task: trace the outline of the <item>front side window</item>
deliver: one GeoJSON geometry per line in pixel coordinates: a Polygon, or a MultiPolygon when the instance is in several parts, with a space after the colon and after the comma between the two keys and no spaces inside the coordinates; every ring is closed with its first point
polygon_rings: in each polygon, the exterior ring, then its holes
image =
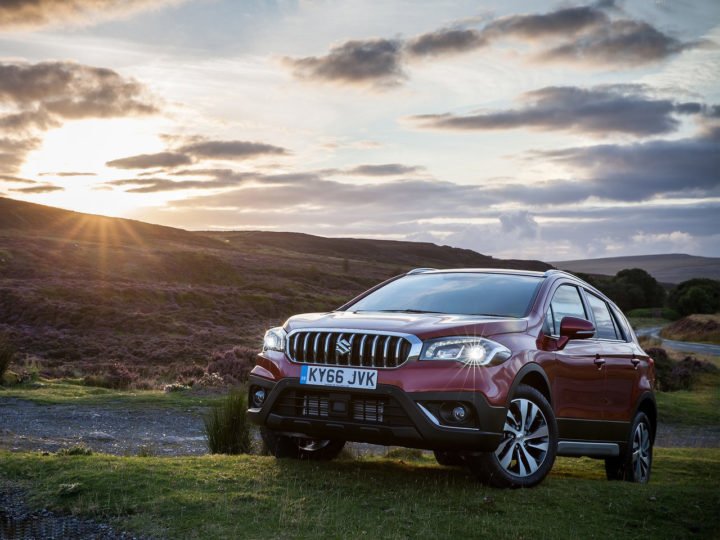
{"type": "Polygon", "coordinates": [[[587,293],[587,298],[595,320],[596,331],[595,338],[617,340],[618,338],[616,327],[607,305],[606,302],[591,293],[587,293]]]}
{"type": "Polygon", "coordinates": [[[440,272],[408,275],[391,282],[361,299],[346,310],[356,312],[411,312],[455,314],[519,318],[526,316],[531,307],[537,292],[544,278],[539,276],[516,275],[510,274],[470,272],[440,272]]]}
{"type": "Polygon", "coordinates": [[[568,316],[587,319],[587,315],[585,311],[579,291],[575,286],[569,285],[562,285],[556,291],[553,297],[545,322],[546,331],[555,336],[559,335],[561,322],[564,317],[568,316]]]}

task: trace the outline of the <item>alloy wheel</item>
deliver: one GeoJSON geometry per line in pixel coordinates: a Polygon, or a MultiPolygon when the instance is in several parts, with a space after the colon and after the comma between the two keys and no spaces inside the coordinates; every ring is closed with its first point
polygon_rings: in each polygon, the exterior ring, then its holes
{"type": "Polygon", "coordinates": [[[495,451],[495,455],[501,467],[510,474],[517,477],[525,477],[534,474],[545,460],[548,452],[550,437],[547,421],[540,407],[528,399],[520,398],[512,401],[508,410],[504,430],[504,438],[495,451]]]}
{"type": "Polygon", "coordinates": [[[646,482],[649,476],[651,453],[650,446],[650,434],[647,425],[641,421],[637,426],[633,435],[632,446],[632,466],[636,482],[646,482]]]}

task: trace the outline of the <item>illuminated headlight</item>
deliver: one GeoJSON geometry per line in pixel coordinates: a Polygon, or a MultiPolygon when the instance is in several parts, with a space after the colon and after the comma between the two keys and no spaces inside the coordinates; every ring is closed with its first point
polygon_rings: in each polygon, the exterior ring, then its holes
{"type": "Polygon", "coordinates": [[[432,340],[425,342],[419,360],[452,361],[456,361],[475,366],[493,365],[501,363],[510,358],[511,352],[507,347],[488,339],[477,337],[452,337],[432,340]]]}
{"type": "Polygon", "coordinates": [[[269,330],[265,333],[263,345],[263,351],[269,350],[282,352],[285,348],[286,338],[286,331],[281,327],[277,327],[269,330]]]}

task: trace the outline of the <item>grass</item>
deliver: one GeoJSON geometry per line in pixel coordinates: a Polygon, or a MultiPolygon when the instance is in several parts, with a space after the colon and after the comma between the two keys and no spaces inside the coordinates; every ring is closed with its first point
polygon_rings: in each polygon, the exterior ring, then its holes
{"type": "Polygon", "coordinates": [[[644,328],[649,327],[659,327],[664,326],[670,323],[671,321],[667,319],[662,318],[646,317],[628,317],[628,321],[633,328],[634,329],[644,328]]]}
{"type": "Polygon", "coordinates": [[[438,467],[427,456],[408,463],[379,458],[325,463],[301,462],[254,456],[212,456],[180,458],[88,456],[41,456],[36,454],[0,452],[0,477],[28,484],[32,504],[107,520],[126,530],[171,538],[293,538],[317,537],[418,538],[456,537],[529,538],[675,538],[716,535],[719,525],[720,485],[720,449],[657,449],[652,482],[645,486],[606,481],[601,461],[559,459],[551,476],[540,487],[530,490],[501,491],[482,486],[462,470],[438,467]],[[61,486],[76,485],[70,495],[61,486]]]}
{"type": "Polygon", "coordinates": [[[222,400],[222,396],[215,394],[206,395],[190,392],[172,392],[168,393],[158,390],[116,390],[82,385],[81,380],[71,379],[50,380],[46,379],[41,379],[38,384],[25,384],[10,386],[0,386],[0,398],[16,398],[30,400],[39,404],[51,405],[64,404],[141,407],[145,406],[162,407],[202,407],[216,404],[222,400]]]}
{"type": "Polygon", "coordinates": [[[659,420],[666,423],[697,426],[720,425],[720,374],[716,373],[701,374],[694,384],[692,390],[684,390],[672,392],[657,392],[656,397],[659,413],[659,420]]]}

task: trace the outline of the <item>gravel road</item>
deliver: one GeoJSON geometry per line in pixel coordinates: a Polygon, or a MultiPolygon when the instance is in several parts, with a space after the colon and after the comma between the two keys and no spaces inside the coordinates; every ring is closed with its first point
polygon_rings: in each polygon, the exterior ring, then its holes
{"type": "MultiPolygon", "coordinates": [[[[169,408],[124,408],[117,406],[96,406],[68,404],[58,405],[41,405],[31,401],[14,398],[0,398],[0,448],[14,450],[54,452],[62,448],[82,445],[98,452],[119,455],[135,455],[139,453],[148,453],[161,456],[201,455],[207,452],[203,431],[202,409],[181,410],[169,408]]],[[[660,424],[656,444],[663,447],[720,447],[720,426],[694,427],[660,424]]],[[[356,454],[382,454],[387,451],[387,447],[359,444],[352,444],[349,450],[356,454]]]]}

